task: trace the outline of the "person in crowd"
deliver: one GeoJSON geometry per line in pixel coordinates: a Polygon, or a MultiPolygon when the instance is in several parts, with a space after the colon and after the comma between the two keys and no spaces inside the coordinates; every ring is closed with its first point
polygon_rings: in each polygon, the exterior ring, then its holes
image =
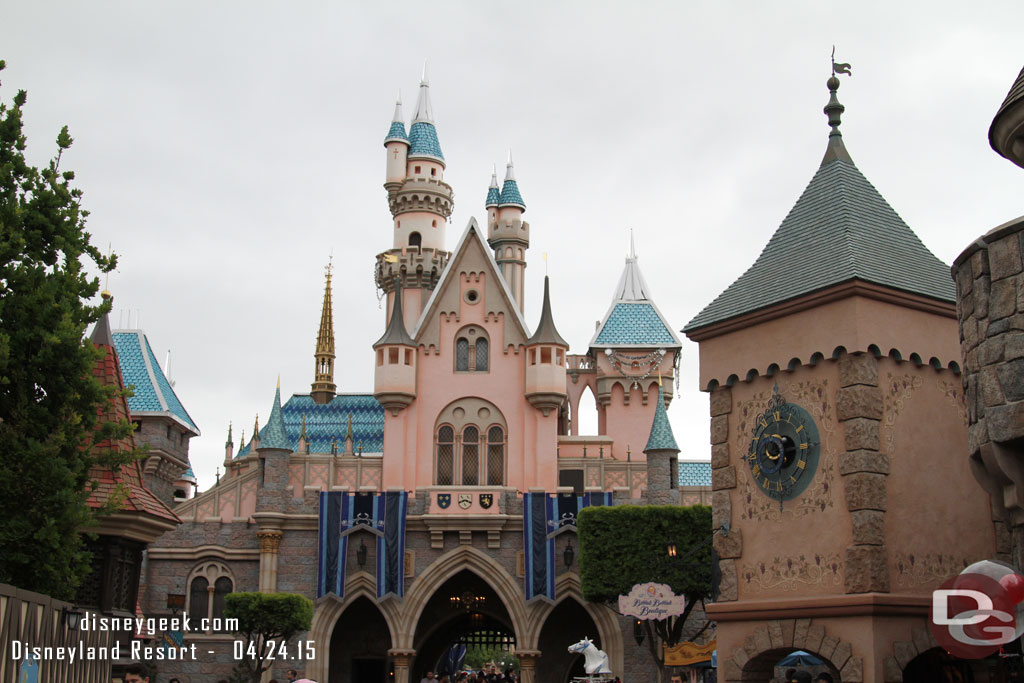
{"type": "Polygon", "coordinates": [[[128,667],[125,671],[124,678],[123,677],[124,683],[149,683],[150,680],[147,668],[141,664],[135,664],[128,667]]]}

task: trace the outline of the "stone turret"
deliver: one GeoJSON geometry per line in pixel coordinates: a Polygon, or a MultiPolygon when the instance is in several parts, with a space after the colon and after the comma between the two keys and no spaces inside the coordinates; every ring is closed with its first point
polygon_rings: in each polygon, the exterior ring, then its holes
{"type": "Polygon", "coordinates": [[[388,158],[386,183],[389,207],[393,217],[393,244],[389,250],[377,255],[376,286],[388,296],[389,306],[399,283],[405,291],[404,313],[406,329],[413,328],[421,312],[422,306],[435,286],[450,256],[444,249],[447,223],[454,206],[454,196],[451,186],[445,182],[443,176],[446,166],[434,123],[428,81],[424,69],[415,114],[406,137],[400,101],[396,105],[395,115],[385,140],[388,158]]]}
{"type": "Polygon", "coordinates": [[[402,293],[400,285],[395,296],[388,327],[384,334],[373,346],[376,358],[374,390],[374,396],[383,407],[392,411],[393,416],[411,403],[416,398],[416,343],[409,335],[403,322],[402,293]]]}
{"type": "Polygon", "coordinates": [[[487,198],[488,222],[488,243],[495,251],[495,259],[520,311],[524,313],[525,252],[529,246],[529,224],[521,219],[526,208],[516,180],[510,152],[504,182],[499,193],[497,189],[496,173],[492,178],[487,198]]]}
{"type": "Polygon", "coordinates": [[[322,312],[315,353],[315,378],[311,388],[311,395],[316,404],[325,404],[330,402],[336,394],[336,385],[333,378],[333,369],[335,358],[335,343],[333,325],[333,314],[331,280],[332,275],[330,264],[327,269],[325,289],[323,299],[322,312]]]}
{"type": "Polygon", "coordinates": [[[648,503],[657,505],[676,504],[680,501],[677,493],[678,485],[678,453],[680,452],[667,417],[664,392],[659,382],[657,404],[649,438],[644,450],[647,464],[648,503]]]}
{"type": "Polygon", "coordinates": [[[544,283],[544,293],[541,317],[535,332],[526,344],[526,355],[525,394],[528,401],[546,416],[552,410],[556,410],[567,400],[565,355],[569,347],[567,342],[561,337],[556,328],[552,317],[549,293],[549,279],[546,275],[544,283]]]}

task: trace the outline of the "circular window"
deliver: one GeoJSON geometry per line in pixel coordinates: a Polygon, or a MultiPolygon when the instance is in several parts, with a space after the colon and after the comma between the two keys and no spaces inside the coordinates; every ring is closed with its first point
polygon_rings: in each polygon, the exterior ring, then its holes
{"type": "Polygon", "coordinates": [[[474,304],[478,302],[480,298],[479,292],[475,289],[471,289],[466,292],[464,297],[467,302],[471,304],[474,304]]]}

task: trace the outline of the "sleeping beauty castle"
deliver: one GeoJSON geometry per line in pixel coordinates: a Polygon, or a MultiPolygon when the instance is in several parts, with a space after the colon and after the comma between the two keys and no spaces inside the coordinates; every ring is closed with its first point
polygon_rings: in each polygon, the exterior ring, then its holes
{"type": "MultiPolygon", "coordinates": [[[[391,239],[376,256],[375,282],[386,304],[374,348],[374,387],[364,393],[338,393],[331,274],[328,269],[309,390],[283,397],[278,386],[265,420],[236,444],[229,429],[219,482],[174,507],[183,523],[148,547],[139,608],[148,617],[185,609],[192,618],[221,616],[226,594],[236,591],[296,592],[316,601],[312,629],[300,639],[314,645],[269,672],[280,680],[290,667],[319,682],[418,681],[454,643],[498,646],[518,656],[524,683],[564,681],[583,672],[578,658],[566,646],[588,636],[608,654],[612,671],[638,675],[654,667],[647,649],[634,642],[632,621],[582,598],[576,555],[576,513],[587,505],[710,503],[710,463],[682,461],[664,409],[671,402],[681,342],[653,300],[632,252],[617,283],[609,280],[610,304],[583,354],[573,354],[556,327],[557,292],[528,293],[524,280],[531,229],[511,159],[502,183],[493,175],[484,201],[485,221],[471,219],[450,249],[448,230],[454,200],[424,78],[409,128],[399,102],[385,138],[387,203],[392,221],[391,239]],[[598,434],[580,435],[577,411],[587,389],[597,398],[598,434]],[[540,303],[540,317],[531,328],[523,313],[527,298],[540,303]]],[[[164,482],[150,488],[180,497],[188,475],[188,439],[198,433],[137,330],[113,333],[127,381],[137,386],[129,405],[143,441],[152,436],[147,474],[164,482]],[[158,396],[148,413],[141,400],[158,396]]],[[[172,675],[187,683],[225,678],[231,672],[233,634],[218,631],[214,620],[209,631],[164,636],[217,654],[194,662],[163,662],[160,681],[172,675]]]]}

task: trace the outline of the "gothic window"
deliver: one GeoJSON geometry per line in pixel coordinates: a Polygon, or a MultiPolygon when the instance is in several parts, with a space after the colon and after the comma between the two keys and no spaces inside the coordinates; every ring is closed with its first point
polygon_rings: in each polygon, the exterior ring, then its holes
{"type": "Polygon", "coordinates": [[[462,441],[462,485],[467,486],[476,486],[479,482],[479,452],[480,448],[479,437],[479,433],[477,427],[470,425],[463,430],[462,441]]]}
{"type": "Polygon", "coordinates": [[[188,603],[186,610],[191,620],[190,625],[197,630],[207,627],[218,626],[222,624],[226,596],[234,591],[234,581],[226,565],[218,561],[205,561],[196,566],[190,574],[188,586],[189,586],[188,603]]]}
{"type": "Polygon", "coordinates": [[[204,577],[200,576],[193,579],[190,587],[189,602],[187,612],[194,618],[199,619],[206,618],[209,612],[209,602],[210,598],[209,585],[209,581],[204,577]]]}
{"type": "MultiPolygon", "coordinates": [[[[481,328],[472,326],[459,332],[455,345],[455,371],[470,371],[487,372],[489,368],[489,342],[485,333],[481,328]]],[[[472,303],[477,300],[475,289],[469,293],[475,296],[472,300],[466,299],[472,303]]]]}
{"type": "Polygon", "coordinates": [[[436,479],[438,485],[452,485],[454,480],[454,431],[451,426],[445,425],[439,428],[437,438],[437,475],[436,479]]]}
{"type": "Polygon", "coordinates": [[[418,232],[412,232],[409,236],[409,247],[420,247],[422,243],[422,235],[418,232]]]}
{"type": "Polygon", "coordinates": [[[488,361],[489,357],[488,352],[488,343],[487,339],[481,338],[476,340],[475,349],[475,369],[478,371],[488,371],[488,361]]]}
{"type": "Polygon", "coordinates": [[[488,430],[487,449],[487,485],[504,485],[504,456],[505,450],[504,433],[501,427],[497,426],[493,426],[488,430]]]}
{"type": "Polygon", "coordinates": [[[456,342],[456,371],[469,371],[469,340],[465,338],[459,338],[456,342]]]}

